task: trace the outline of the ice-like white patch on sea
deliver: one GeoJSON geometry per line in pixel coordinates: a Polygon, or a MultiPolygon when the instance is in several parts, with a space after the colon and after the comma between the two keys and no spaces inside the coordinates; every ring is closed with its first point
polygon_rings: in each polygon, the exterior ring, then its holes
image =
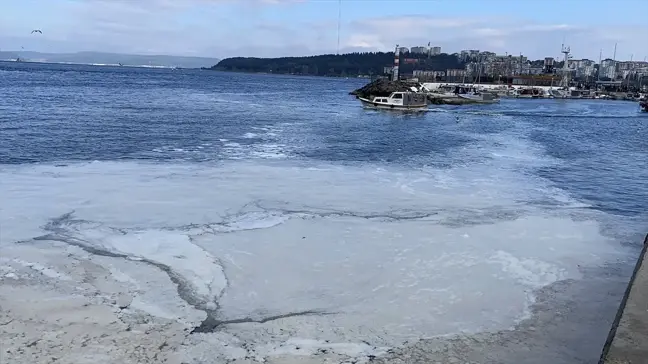
{"type": "Polygon", "coordinates": [[[125,255],[137,259],[145,259],[165,265],[188,281],[194,294],[199,298],[202,307],[215,309],[215,303],[218,297],[227,284],[222,268],[216,259],[199,247],[191,243],[189,237],[180,231],[142,230],[137,230],[127,233],[116,233],[112,230],[92,225],[88,226],[82,224],[71,227],[76,231],[76,236],[84,239],[89,246],[111,252],[125,255]]]}
{"type": "Polygon", "coordinates": [[[534,290],[561,279],[581,277],[579,266],[602,264],[620,254],[610,239],[601,234],[597,216],[564,192],[529,173],[525,166],[556,163],[523,139],[514,137],[512,143],[478,141],[483,148],[463,148],[455,154],[492,154],[493,158],[475,158],[449,169],[368,164],[340,165],[285,162],[232,161],[210,164],[159,164],[103,162],[64,165],[4,166],[0,171],[2,244],[44,235],[43,227],[52,219],[75,210],[74,219],[59,228],[93,247],[163,264],[192,284],[194,291],[206,300],[218,299],[219,319],[262,319],[304,311],[315,313],[260,323],[237,323],[221,328],[269,355],[286,354],[285,343],[339,343],[339,351],[359,350],[357,344],[366,341],[377,347],[390,347],[415,338],[507,328],[528,314],[534,290]]]}

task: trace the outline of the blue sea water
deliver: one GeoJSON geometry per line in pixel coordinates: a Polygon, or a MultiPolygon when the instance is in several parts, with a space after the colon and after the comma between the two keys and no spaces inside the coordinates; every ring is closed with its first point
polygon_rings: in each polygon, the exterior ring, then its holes
{"type": "MultiPolygon", "coordinates": [[[[337,340],[369,340],[379,327],[393,336],[381,344],[391,345],[404,338],[502,329],[529,316],[533,309],[529,293],[566,279],[593,279],[581,269],[618,266],[608,284],[616,288],[626,278],[643,235],[648,229],[648,120],[634,103],[602,100],[502,100],[499,105],[433,106],[429,112],[413,115],[363,110],[348,92],[363,85],[367,80],[225,73],[202,70],[170,70],[95,66],[0,63],[0,188],[3,198],[1,245],[35,237],[48,221],[71,211],[83,219],[125,229],[186,230],[191,226],[215,224],[228,227],[208,240],[191,240],[222,260],[231,286],[219,303],[222,317],[231,318],[259,311],[281,314],[292,309],[330,309],[348,313],[340,322],[354,334],[342,335],[337,340]],[[432,317],[427,306],[436,301],[440,310],[432,317]],[[269,276],[276,277],[275,286],[259,284],[269,276]],[[397,297],[410,297],[402,306],[392,307],[397,297]],[[414,320],[398,316],[403,309],[413,312],[414,320]],[[242,250],[248,252],[237,259],[223,258],[242,250]],[[511,305],[506,313],[498,310],[503,304],[511,305]]],[[[596,334],[582,333],[584,342],[593,334],[595,344],[604,339],[608,329],[603,325],[596,334]]],[[[607,309],[603,321],[610,321],[614,314],[607,309]]]]}
{"type": "MultiPolygon", "coordinates": [[[[603,210],[623,214],[642,214],[648,201],[647,172],[648,149],[645,139],[648,123],[635,104],[600,100],[568,101],[535,101],[505,100],[496,106],[438,107],[424,115],[400,115],[363,111],[347,92],[365,84],[365,79],[337,79],[224,73],[207,71],[2,63],[0,67],[2,98],[0,163],[19,164],[81,161],[140,160],[197,162],[232,159],[277,158],[353,163],[372,162],[406,164],[413,167],[431,165],[446,168],[466,161],[452,153],[482,138],[506,132],[519,135],[561,162],[559,166],[539,168],[533,172],[603,210]]],[[[486,149],[474,159],[494,158],[486,149]]]]}

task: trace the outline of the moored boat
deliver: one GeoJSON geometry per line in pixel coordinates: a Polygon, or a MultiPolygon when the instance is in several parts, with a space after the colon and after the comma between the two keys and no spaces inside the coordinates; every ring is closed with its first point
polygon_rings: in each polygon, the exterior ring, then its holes
{"type": "Polygon", "coordinates": [[[375,96],[370,99],[361,97],[357,97],[365,108],[405,111],[422,111],[428,108],[427,98],[425,94],[417,92],[392,92],[388,97],[380,96],[375,96]]]}
{"type": "Polygon", "coordinates": [[[532,99],[541,98],[545,98],[546,96],[545,90],[540,88],[534,87],[527,87],[519,89],[517,95],[514,97],[519,98],[530,98],[528,99],[534,98],[532,99]]]}
{"type": "Polygon", "coordinates": [[[495,93],[484,91],[479,91],[474,88],[470,89],[461,87],[456,87],[455,93],[460,99],[469,101],[472,103],[485,104],[489,104],[498,103],[500,100],[499,96],[495,93]]]}
{"type": "Polygon", "coordinates": [[[429,95],[445,100],[450,100],[459,98],[455,92],[456,87],[455,86],[447,85],[442,85],[440,86],[434,90],[429,92],[429,95]]]}

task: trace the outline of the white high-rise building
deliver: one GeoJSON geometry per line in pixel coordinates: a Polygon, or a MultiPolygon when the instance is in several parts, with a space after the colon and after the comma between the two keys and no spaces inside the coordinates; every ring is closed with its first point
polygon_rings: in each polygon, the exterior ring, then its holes
{"type": "Polygon", "coordinates": [[[599,73],[600,77],[606,77],[610,79],[615,80],[616,76],[616,61],[611,59],[606,59],[601,62],[601,63],[599,67],[599,73]]]}
{"type": "Polygon", "coordinates": [[[417,47],[412,47],[410,50],[411,53],[418,54],[427,54],[428,52],[428,48],[424,46],[419,46],[417,47]]]}

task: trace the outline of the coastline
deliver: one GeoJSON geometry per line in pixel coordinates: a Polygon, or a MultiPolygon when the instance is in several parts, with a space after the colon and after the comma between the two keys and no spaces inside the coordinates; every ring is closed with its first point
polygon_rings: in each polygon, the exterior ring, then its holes
{"type": "Polygon", "coordinates": [[[648,333],[645,329],[648,325],[648,235],[646,235],[643,246],[633,272],[622,299],[616,316],[601,354],[599,364],[630,363],[640,363],[648,357],[648,333]]]}
{"type": "Polygon", "coordinates": [[[352,79],[372,79],[368,76],[356,75],[347,76],[335,75],[321,75],[301,74],[293,73],[295,74],[287,73],[281,73],[261,72],[238,70],[230,70],[218,69],[211,67],[200,68],[203,70],[219,72],[241,74],[269,75],[284,76],[309,77],[316,78],[329,78],[352,79]]]}

